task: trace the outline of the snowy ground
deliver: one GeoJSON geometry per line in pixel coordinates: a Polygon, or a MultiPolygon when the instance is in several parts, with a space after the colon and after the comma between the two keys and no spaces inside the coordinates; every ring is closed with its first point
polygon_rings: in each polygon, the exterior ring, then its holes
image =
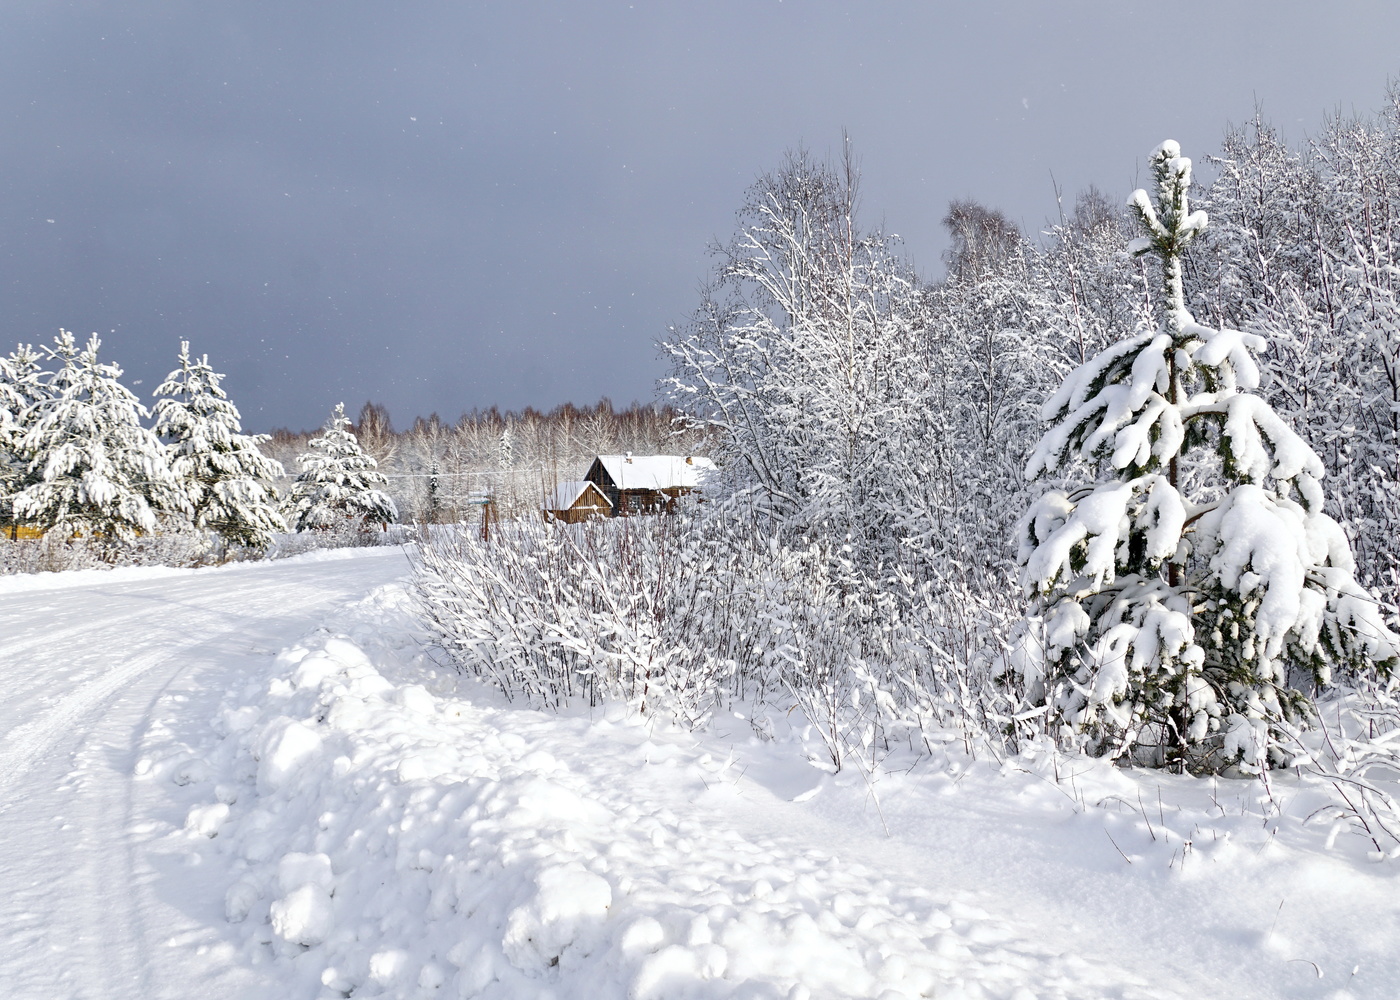
{"type": "Polygon", "coordinates": [[[883,772],[828,775],[810,765],[787,719],[724,718],[701,737],[615,712],[559,717],[521,709],[435,670],[422,654],[404,610],[404,557],[395,550],[356,550],[204,572],[141,570],[0,580],[0,658],[7,686],[0,719],[0,995],[19,998],[296,997],[990,997],[1001,998],[1394,997],[1400,994],[1400,867],[1366,860],[1364,843],[1303,823],[1314,801],[1280,777],[1271,800],[1259,784],[1139,775],[1088,762],[970,760],[955,746],[935,760],[889,759],[883,772]]]}

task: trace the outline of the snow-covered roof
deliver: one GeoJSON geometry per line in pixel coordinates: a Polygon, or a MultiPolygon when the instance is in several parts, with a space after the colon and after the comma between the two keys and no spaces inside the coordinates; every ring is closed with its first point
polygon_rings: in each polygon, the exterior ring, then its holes
{"type": "Polygon", "coordinates": [[[619,490],[638,489],[659,490],[675,488],[695,488],[699,483],[699,477],[702,472],[716,469],[715,464],[710,459],[697,456],[654,455],[649,456],[627,455],[599,455],[597,459],[619,490]]]}
{"type": "Polygon", "coordinates": [[[592,482],[586,481],[571,481],[558,484],[546,499],[545,510],[570,510],[588,490],[592,489],[606,505],[607,500],[592,482]]]}

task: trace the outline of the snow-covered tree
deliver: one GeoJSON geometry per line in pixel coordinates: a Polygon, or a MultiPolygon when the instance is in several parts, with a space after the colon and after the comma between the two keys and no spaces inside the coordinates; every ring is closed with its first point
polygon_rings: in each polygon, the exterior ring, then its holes
{"type": "Polygon", "coordinates": [[[120,381],[121,368],[98,361],[99,339],[94,335],[80,352],[69,331],[60,331],[49,356],[61,364],[44,387],[47,395],[29,406],[17,446],[22,464],[19,487],[13,501],[14,519],[51,531],[121,540],[156,529],[162,516],[184,514],[187,507],[170,471],[162,443],[141,421],[149,412],[120,381]]]}
{"type": "Polygon", "coordinates": [[[309,451],[298,458],[302,468],[283,504],[283,512],[296,531],[343,525],[348,519],[362,519],[367,522],[389,523],[398,519],[394,501],[378,488],[388,483],[386,477],[376,471],[376,461],[361,449],[340,402],[336,407],[320,435],[309,442],[309,451]]]}
{"type": "Polygon", "coordinates": [[[663,348],[672,359],[668,390],[673,403],[717,432],[716,456],[725,482],[715,493],[748,498],[780,529],[796,538],[810,533],[851,539],[867,563],[889,557],[901,535],[921,534],[919,527],[899,527],[915,507],[906,496],[908,486],[933,482],[921,466],[936,431],[927,407],[931,380],[924,343],[924,292],[892,238],[862,232],[856,219],[858,173],[848,145],[846,158],[834,165],[819,163],[801,149],[751,187],[738,234],[719,251],[719,276],[689,327],[675,331],[663,348]],[[907,466],[911,456],[921,459],[916,469],[907,466]]]}
{"type": "Polygon", "coordinates": [[[1019,666],[1032,693],[1093,749],[1117,755],[1136,749],[1151,758],[1193,767],[1267,766],[1270,730],[1282,723],[1308,721],[1304,692],[1339,678],[1393,670],[1400,641],[1386,626],[1375,599],[1355,582],[1353,556],[1341,527],[1323,511],[1323,464],[1311,448],[1255,393],[1260,375],[1253,355],[1267,346],[1262,336],[1200,325],[1185,306],[1181,271],[1185,249],[1207,226],[1206,214],[1188,209],[1191,163],[1171,140],[1154,150],[1155,199],[1139,189],[1128,203],[1144,234],[1129,245],[1131,253],[1161,258],[1160,325],[1129,337],[1078,367],[1044,406],[1043,418],[1054,423],[1031,455],[1026,476],[1066,476],[1097,469],[1098,482],[1049,490],[1020,521],[1018,557],[1025,591],[1036,598],[1035,617],[1020,646],[1019,666]]]}
{"type": "Polygon", "coordinates": [[[1193,269],[1200,276],[1187,300],[1199,313],[1268,337],[1272,346],[1261,385],[1273,406],[1306,436],[1330,469],[1329,511],[1346,527],[1358,562],[1358,580],[1382,592],[1388,603],[1400,602],[1400,535],[1393,526],[1400,515],[1400,87],[1392,86],[1380,113],[1372,117],[1333,117],[1299,150],[1290,149],[1277,131],[1261,120],[1227,133],[1217,165],[1220,175],[1208,191],[1212,228],[1193,269]]]}
{"type": "Polygon", "coordinates": [[[12,442],[19,424],[20,415],[27,406],[19,390],[17,373],[11,359],[0,356],[0,448],[12,442]]]}
{"type": "Polygon", "coordinates": [[[21,344],[7,357],[0,357],[0,522],[11,521],[13,496],[20,489],[26,464],[22,459],[19,450],[19,439],[32,414],[31,406],[48,396],[47,386],[43,382],[39,356],[30,345],[21,344]]]}
{"type": "Polygon", "coordinates": [[[284,473],[281,464],[263,455],[258,446],[268,436],[241,434],[240,414],[220,385],[224,375],[214,372],[206,357],[191,359],[188,342],[182,342],[178,367],[156,388],[155,433],[168,440],[170,468],[185,496],[194,527],[214,531],[228,543],[262,549],[273,543],[273,533],[286,531],[286,524],[278,510],[278,495],[273,481],[284,473]]]}

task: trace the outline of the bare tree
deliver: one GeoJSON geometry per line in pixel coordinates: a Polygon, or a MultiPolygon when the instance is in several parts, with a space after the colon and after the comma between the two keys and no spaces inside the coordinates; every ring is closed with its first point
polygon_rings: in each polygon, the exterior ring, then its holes
{"type": "Polygon", "coordinates": [[[398,446],[398,440],[393,430],[389,412],[383,405],[368,400],[361,409],[357,420],[352,430],[364,451],[382,465],[391,459],[398,446]]]}
{"type": "Polygon", "coordinates": [[[999,211],[987,207],[972,199],[959,199],[950,202],[948,211],[942,221],[952,240],[952,245],[944,257],[950,274],[971,277],[994,268],[1015,253],[1023,238],[1019,229],[999,211]]]}

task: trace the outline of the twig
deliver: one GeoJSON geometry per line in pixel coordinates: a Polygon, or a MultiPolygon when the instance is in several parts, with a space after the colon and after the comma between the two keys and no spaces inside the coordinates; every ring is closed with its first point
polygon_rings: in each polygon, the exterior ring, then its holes
{"type": "Polygon", "coordinates": [[[1276,928],[1277,923],[1286,899],[1286,897],[1281,900],[1270,928],[1265,940],[1266,946],[1271,939],[1276,928]]]}
{"type": "Polygon", "coordinates": [[[1302,963],[1309,964],[1313,969],[1318,979],[1323,978],[1323,973],[1319,966],[1313,961],[1305,959],[1289,959],[1288,963],[1302,963]]]}
{"type": "Polygon", "coordinates": [[[1150,818],[1146,815],[1145,807],[1142,801],[1141,791],[1139,787],[1138,792],[1139,805],[1140,811],[1148,828],[1151,839],[1155,842],[1157,838],[1150,822],[1150,818]]]}
{"type": "Polygon", "coordinates": [[[1132,860],[1125,854],[1105,828],[1105,834],[1118,852],[1130,865],[1133,864],[1132,860]]]}

